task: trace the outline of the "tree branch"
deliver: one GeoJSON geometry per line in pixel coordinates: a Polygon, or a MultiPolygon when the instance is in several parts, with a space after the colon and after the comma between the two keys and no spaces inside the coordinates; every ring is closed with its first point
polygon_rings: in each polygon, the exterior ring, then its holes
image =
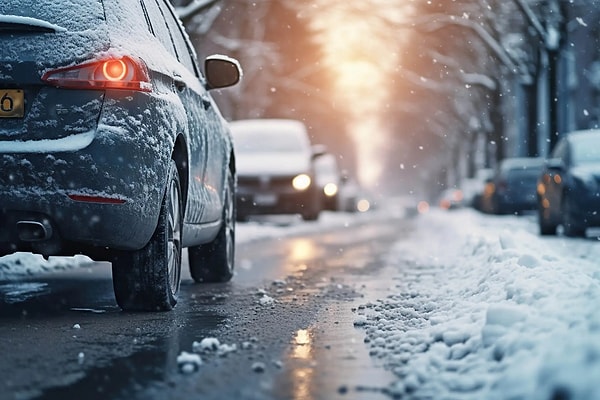
{"type": "Polygon", "coordinates": [[[220,0],[194,0],[186,6],[180,7],[176,7],[175,10],[180,19],[184,22],[192,18],[197,14],[211,7],[220,0]]]}

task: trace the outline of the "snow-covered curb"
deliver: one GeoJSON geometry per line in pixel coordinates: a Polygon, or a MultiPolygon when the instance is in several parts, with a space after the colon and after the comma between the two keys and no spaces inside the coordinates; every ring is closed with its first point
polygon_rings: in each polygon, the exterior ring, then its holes
{"type": "Polygon", "coordinates": [[[449,212],[435,211],[419,217],[416,234],[396,245],[388,259],[394,283],[387,298],[364,304],[358,310],[355,325],[363,327],[371,354],[381,359],[400,379],[389,390],[393,396],[411,395],[416,398],[495,399],[600,399],[600,266],[600,245],[593,240],[578,240],[562,238],[540,238],[534,230],[535,226],[528,218],[483,216],[471,210],[449,212]]]}

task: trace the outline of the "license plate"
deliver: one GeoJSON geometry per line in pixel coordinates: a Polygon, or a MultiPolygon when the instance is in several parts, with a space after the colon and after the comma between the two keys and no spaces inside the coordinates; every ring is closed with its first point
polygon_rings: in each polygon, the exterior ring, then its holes
{"type": "Polygon", "coordinates": [[[255,195],[254,199],[254,203],[259,206],[268,206],[276,204],[277,200],[277,196],[273,194],[262,194],[258,195],[255,195]]]}
{"type": "Polygon", "coordinates": [[[17,89],[0,89],[0,118],[22,118],[24,115],[24,94],[23,90],[17,89]]]}

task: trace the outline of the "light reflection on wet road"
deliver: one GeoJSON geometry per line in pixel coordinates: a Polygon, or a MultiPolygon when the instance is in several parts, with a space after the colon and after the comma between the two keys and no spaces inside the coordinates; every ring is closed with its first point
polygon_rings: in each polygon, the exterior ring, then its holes
{"type": "Polygon", "coordinates": [[[114,301],[109,265],[104,263],[51,275],[31,277],[21,282],[0,282],[0,373],[5,378],[0,384],[1,399],[153,399],[176,398],[229,399],[317,399],[386,398],[381,391],[392,379],[391,374],[376,366],[363,342],[364,333],[354,328],[352,310],[361,300],[361,283],[381,268],[381,259],[390,244],[406,233],[408,222],[397,219],[364,224],[358,228],[336,230],[298,237],[254,241],[238,247],[238,267],[233,281],[226,284],[196,285],[192,283],[185,264],[179,304],[172,313],[122,313],[114,301]],[[193,375],[182,374],[177,365],[177,355],[184,351],[191,352],[193,343],[205,337],[215,337],[225,344],[236,344],[237,350],[222,357],[212,353],[203,353],[204,365],[193,375]],[[257,301],[266,294],[274,299],[273,305],[263,305],[257,301]],[[257,362],[265,365],[262,373],[252,371],[257,362]]]}

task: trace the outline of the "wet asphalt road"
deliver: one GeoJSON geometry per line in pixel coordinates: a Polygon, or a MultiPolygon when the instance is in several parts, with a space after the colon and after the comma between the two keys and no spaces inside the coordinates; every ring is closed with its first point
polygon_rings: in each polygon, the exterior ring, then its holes
{"type": "Polygon", "coordinates": [[[369,356],[362,331],[353,326],[355,308],[378,293],[364,291],[364,282],[378,282],[386,287],[383,258],[392,244],[410,233],[410,220],[396,216],[300,236],[257,240],[239,245],[237,249],[236,277],[227,284],[196,285],[190,280],[185,263],[179,303],[174,311],[163,313],[123,313],[114,301],[109,263],[100,263],[74,270],[29,278],[16,282],[0,282],[0,399],[321,399],[386,399],[385,388],[394,378],[369,356]],[[183,351],[192,353],[193,343],[210,336],[236,349],[219,355],[214,351],[199,352],[204,363],[194,372],[184,373],[176,359],[183,351]]]}

